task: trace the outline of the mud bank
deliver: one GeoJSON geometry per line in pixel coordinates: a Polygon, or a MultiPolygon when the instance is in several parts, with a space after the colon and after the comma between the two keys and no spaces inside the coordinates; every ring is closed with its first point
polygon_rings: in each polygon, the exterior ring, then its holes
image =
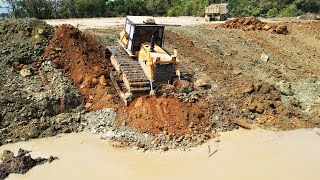
{"type": "Polygon", "coordinates": [[[25,175],[10,175],[8,179],[26,180],[29,179],[35,180],[40,179],[102,179],[109,178],[126,179],[129,177],[135,179],[162,179],[166,178],[173,179],[195,179],[201,177],[201,179],[217,178],[222,179],[303,179],[317,179],[318,176],[317,171],[320,164],[320,157],[317,155],[320,150],[320,137],[317,133],[320,129],[314,129],[308,130],[303,129],[299,130],[284,132],[274,132],[263,130],[254,130],[250,131],[240,130],[224,133],[217,139],[215,139],[199,147],[184,151],[175,150],[164,153],[154,152],[149,152],[145,153],[128,148],[113,148],[112,142],[99,140],[97,136],[91,134],[86,132],[75,134],[62,135],[59,137],[55,137],[35,140],[28,142],[17,143],[0,147],[0,151],[6,149],[17,151],[20,147],[32,151],[31,155],[36,157],[59,156],[59,161],[55,161],[50,164],[46,164],[34,168],[25,175]],[[209,157],[208,146],[210,146],[212,152],[218,151],[209,157]]]}

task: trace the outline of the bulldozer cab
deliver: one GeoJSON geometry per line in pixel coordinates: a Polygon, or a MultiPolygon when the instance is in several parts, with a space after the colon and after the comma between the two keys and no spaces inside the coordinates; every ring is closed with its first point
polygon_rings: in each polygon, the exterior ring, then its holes
{"type": "Polygon", "coordinates": [[[125,32],[128,39],[128,44],[127,49],[133,54],[135,54],[135,52],[140,50],[141,43],[150,42],[154,33],[155,33],[155,42],[158,46],[162,47],[163,46],[164,34],[164,25],[160,25],[156,24],[153,18],[154,17],[142,16],[127,16],[126,19],[125,28],[125,32]]]}

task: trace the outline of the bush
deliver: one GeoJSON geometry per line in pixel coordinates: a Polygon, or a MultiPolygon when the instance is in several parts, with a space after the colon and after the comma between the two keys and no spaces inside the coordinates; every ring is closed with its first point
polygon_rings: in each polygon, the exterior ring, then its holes
{"type": "Polygon", "coordinates": [[[292,4],[288,6],[281,11],[279,15],[281,17],[292,17],[297,16],[303,14],[303,12],[297,8],[298,7],[294,4],[292,4]]]}
{"type": "Polygon", "coordinates": [[[269,10],[266,15],[268,17],[274,17],[278,16],[279,12],[277,9],[278,8],[273,8],[269,10]]]}

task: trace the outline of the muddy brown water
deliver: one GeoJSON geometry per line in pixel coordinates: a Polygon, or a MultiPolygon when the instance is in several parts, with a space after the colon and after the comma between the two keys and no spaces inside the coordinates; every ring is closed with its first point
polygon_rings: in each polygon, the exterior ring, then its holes
{"type": "Polygon", "coordinates": [[[109,142],[104,140],[100,140],[98,136],[86,132],[75,134],[62,135],[58,137],[48,138],[2,146],[1,145],[0,150],[9,149],[15,152],[20,148],[28,150],[32,150],[32,157],[48,157],[51,155],[58,156],[60,159],[50,164],[41,165],[34,168],[24,175],[11,174],[8,179],[13,180],[40,180],[44,179],[49,180],[59,180],[116,179],[163,179],[236,179],[240,180],[257,179],[288,179],[292,180],[297,179],[319,179],[320,176],[318,172],[320,164],[320,137],[317,133],[319,129],[300,130],[284,132],[272,132],[264,130],[251,130],[253,131],[240,130],[224,133],[220,137],[209,142],[202,146],[184,151],[178,150],[166,152],[148,152],[144,153],[130,148],[113,148],[109,142]],[[211,146],[211,152],[218,151],[210,157],[208,153],[208,146],[211,146]]]}

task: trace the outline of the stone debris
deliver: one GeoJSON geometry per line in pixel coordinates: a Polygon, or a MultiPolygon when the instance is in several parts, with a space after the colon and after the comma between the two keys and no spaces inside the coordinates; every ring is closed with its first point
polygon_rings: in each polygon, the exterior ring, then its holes
{"type": "Polygon", "coordinates": [[[261,60],[265,62],[268,62],[269,61],[269,57],[266,53],[262,53],[261,56],[261,60]]]}

